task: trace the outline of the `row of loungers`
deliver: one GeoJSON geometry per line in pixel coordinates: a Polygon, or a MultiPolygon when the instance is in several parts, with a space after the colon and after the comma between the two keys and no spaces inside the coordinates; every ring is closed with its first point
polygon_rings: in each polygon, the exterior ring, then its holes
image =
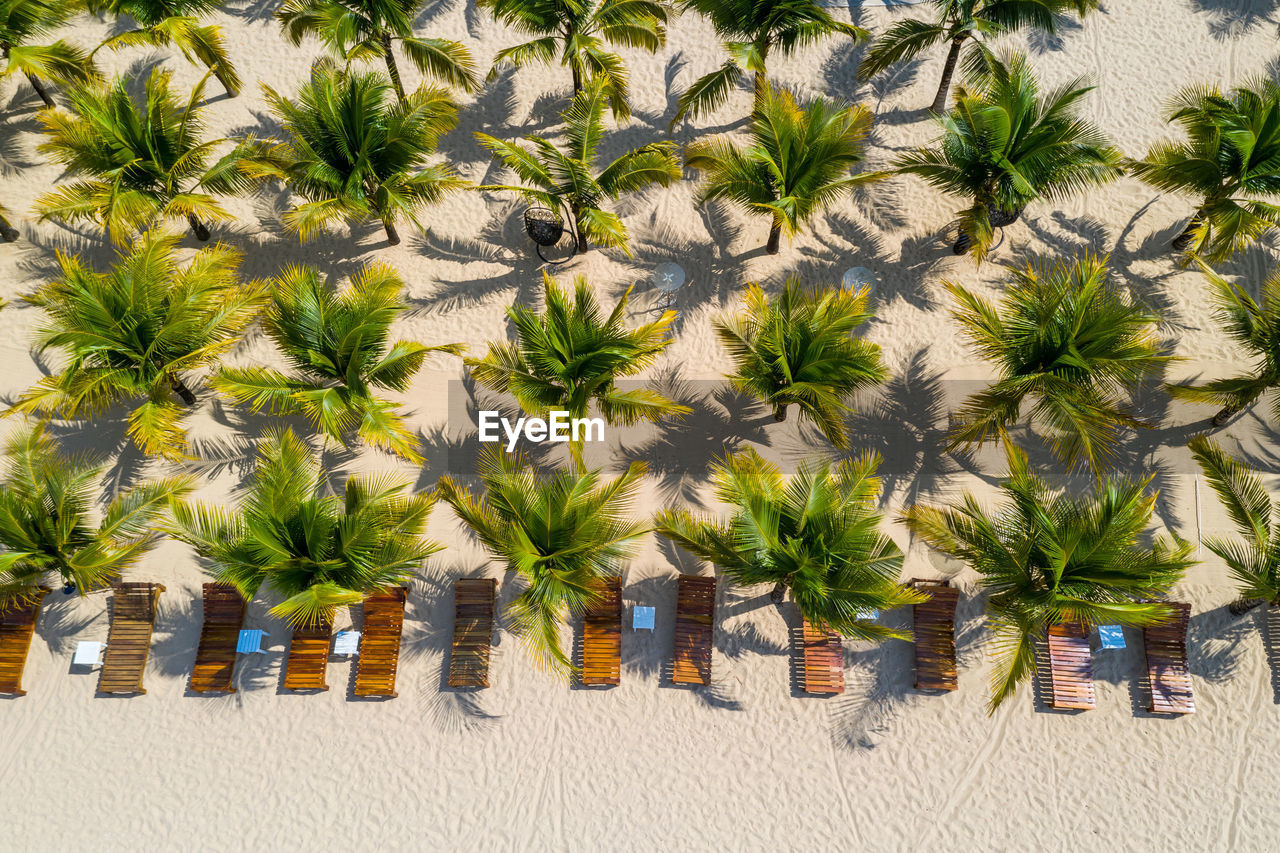
{"type": "MultiPolygon", "coordinates": [[[[120,583],[115,586],[108,641],[98,688],[101,693],[145,693],[143,679],[157,603],[164,586],[146,583],[120,583]]],[[[455,580],[455,617],[448,676],[449,686],[458,689],[488,688],[497,581],[492,579],[455,580]]],[[[211,582],[203,586],[203,625],[190,684],[193,693],[234,693],[233,676],[246,603],[234,586],[211,582]]],[[[958,686],[954,623],[959,591],[943,582],[916,579],[910,583],[929,597],[914,607],[916,688],[925,691],[955,691],[958,686]]],[[[407,588],[392,587],[364,599],[364,623],[353,693],[363,697],[394,697],[407,588]]],[[[676,685],[710,684],[716,589],[716,578],[681,574],[678,583],[671,679],[676,685]]],[[[1176,714],[1195,712],[1185,646],[1191,605],[1172,601],[1173,617],[1168,623],[1143,629],[1153,713],[1176,714]]],[[[621,578],[614,576],[602,580],[597,599],[584,615],[580,679],[585,686],[612,686],[620,683],[622,616],[621,578]]],[[[1093,709],[1095,704],[1090,647],[1082,625],[1070,622],[1051,625],[1048,638],[1052,707],[1062,709],[1093,709]]],[[[808,694],[833,695],[844,692],[844,656],[840,635],[805,620],[796,636],[801,689],[808,694]]],[[[47,588],[41,587],[36,596],[0,613],[0,693],[22,695],[21,678],[34,628],[47,588]]],[[[285,665],[284,688],[294,691],[327,690],[326,675],[332,637],[332,623],[295,627],[285,665]]]]}

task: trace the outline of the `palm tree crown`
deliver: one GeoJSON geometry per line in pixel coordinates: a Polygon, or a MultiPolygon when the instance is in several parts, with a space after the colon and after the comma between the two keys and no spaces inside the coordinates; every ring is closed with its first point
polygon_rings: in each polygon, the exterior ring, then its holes
{"type": "Polygon", "coordinates": [[[118,19],[122,17],[135,21],[138,28],[108,38],[101,46],[113,50],[136,46],[172,46],[177,48],[189,63],[205,65],[217,78],[229,96],[234,97],[240,92],[241,81],[227,53],[220,29],[214,25],[200,25],[199,18],[220,9],[223,0],[84,0],[86,6],[95,14],[106,12],[118,19]]]}
{"type": "Polygon", "coordinates": [[[942,508],[915,505],[907,509],[903,519],[912,532],[937,549],[967,564],[980,575],[979,584],[991,592],[986,605],[995,633],[997,661],[992,677],[991,711],[1036,671],[1035,645],[1055,622],[1079,622],[1087,627],[1103,623],[1143,626],[1163,622],[1169,614],[1166,605],[1148,600],[1168,592],[1192,563],[1189,543],[1156,537],[1150,547],[1144,544],[1158,493],[1148,491],[1149,481],[1100,480],[1090,494],[1077,498],[1054,492],[1029,469],[1026,456],[1011,443],[1007,445],[1009,475],[1000,488],[1007,501],[992,513],[967,493],[957,506],[942,508]]]}
{"type": "Polygon", "coordinates": [[[0,0],[0,58],[5,62],[0,68],[0,80],[14,73],[22,73],[47,107],[55,104],[42,84],[41,76],[61,84],[84,83],[98,75],[89,56],[81,49],[62,39],[45,44],[37,44],[63,25],[78,11],[76,5],[62,0],[0,0]]]}
{"type": "Polygon", "coordinates": [[[776,465],[764,459],[752,448],[718,460],[711,470],[717,498],[733,507],[733,516],[726,522],[696,517],[683,509],[663,511],[657,518],[658,530],[688,551],[718,566],[733,582],[745,586],[773,583],[778,601],[786,588],[807,620],[853,638],[876,640],[909,635],[875,622],[873,612],[919,602],[923,597],[898,582],[904,556],[895,543],[881,532],[882,516],[876,511],[881,487],[874,475],[880,458],[869,453],[833,468],[830,463],[808,463],[787,480],[776,465]]]}
{"type": "Polygon", "coordinates": [[[105,466],[67,455],[40,429],[22,431],[9,439],[5,448],[6,458],[0,474],[0,610],[33,596],[46,576],[56,574],[64,584],[73,584],[81,595],[113,582],[157,542],[156,522],[172,503],[191,490],[191,481],[181,478],[145,482],[116,494],[95,521],[99,482],[105,466]]]}
{"type": "Polygon", "coordinates": [[[344,444],[353,430],[364,441],[418,462],[417,442],[405,427],[394,403],[374,395],[378,389],[405,392],[428,352],[461,353],[462,345],[429,346],[411,341],[389,342],[391,322],[404,310],[404,282],[392,267],[372,262],[354,276],[345,290],[337,291],[328,286],[319,270],[292,265],[268,284],[270,300],[263,322],[266,331],[294,369],[295,377],[264,367],[225,369],[212,381],[213,388],[256,411],[265,408],[276,414],[304,415],[327,437],[344,444]]]}
{"type": "Polygon", "coordinates": [[[1014,55],[1003,62],[993,57],[971,76],[968,85],[957,88],[956,107],[940,118],[942,137],[938,147],[916,149],[900,157],[896,164],[900,173],[917,175],[939,190],[974,201],[971,207],[959,213],[960,238],[954,247],[957,254],[969,252],[980,262],[994,241],[994,229],[1015,223],[1026,205],[1039,199],[1056,200],[1088,187],[1107,183],[1120,175],[1121,156],[1098,130],[1079,116],[1079,101],[1093,89],[1078,79],[1043,95],[1024,56],[1014,55]]]}
{"type": "Polygon", "coordinates": [[[418,574],[424,560],[441,548],[423,537],[435,496],[412,493],[410,482],[389,476],[347,477],[342,495],[331,494],[323,471],[306,444],[288,430],[269,437],[262,445],[253,480],[237,511],[196,503],[175,506],[178,536],[193,545],[201,556],[212,563],[219,580],[233,585],[250,601],[264,584],[281,600],[271,611],[297,627],[331,622],[335,611],[385,587],[406,583],[418,574]]]}
{"type": "Polygon", "coordinates": [[[766,248],[770,254],[778,253],[782,231],[794,236],[808,220],[855,187],[882,177],[880,173],[853,174],[853,169],[864,160],[865,142],[873,117],[867,108],[818,98],[801,107],[788,91],[771,89],[758,99],[752,113],[747,146],[737,146],[723,139],[691,144],[686,151],[686,164],[706,175],[699,193],[699,204],[722,198],[772,220],[766,248]]]}
{"type": "Polygon", "coordinates": [[[1274,199],[1280,192],[1280,84],[1261,78],[1225,93],[1210,85],[1185,88],[1174,98],[1166,119],[1184,129],[1186,141],[1164,141],[1152,146],[1145,159],[1128,163],[1133,174],[1154,187],[1194,198],[1198,206],[1185,230],[1173,242],[1174,249],[1204,254],[1209,261],[1219,263],[1257,239],[1260,235],[1280,223],[1280,206],[1262,199],[1274,199]]]}
{"type": "Polygon", "coordinates": [[[480,474],[486,489],[483,494],[473,492],[446,476],[439,481],[439,492],[487,549],[506,562],[507,570],[520,576],[527,585],[507,609],[516,630],[540,666],[567,674],[573,664],[563,648],[560,633],[568,611],[579,613],[599,596],[597,583],[608,575],[618,574],[648,527],[628,519],[645,467],[634,462],[622,476],[605,480],[598,471],[580,472],[563,469],[544,476],[535,470],[523,456],[505,453],[491,448],[480,455],[480,474]]]}
{"type": "Polygon", "coordinates": [[[855,391],[882,383],[888,376],[881,364],[879,346],[853,336],[854,330],[868,319],[866,290],[804,289],[797,278],[791,278],[777,297],[770,300],[759,285],[752,285],[747,292],[745,312],[716,320],[717,335],[737,365],[730,378],[736,387],[774,407],[776,420],[785,420],[787,405],[799,405],[802,416],[814,421],[836,447],[848,447],[844,416],[850,410],[846,401],[855,391]]]}
{"type": "Polygon", "coordinates": [[[138,239],[133,250],[107,272],[96,272],[74,257],[61,256],[62,279],[44,284],[24,300],[45,310],[46,319],[37,332],[38,350],[61,349],[69,361],[63,370],[43,379],[20,397],[10,410],[68,417],[98,416],[119,403],[133,404],[127,427],[130,437],[146,453],[181,459],[187,446],[181,423],[184,411],[177,399],[189,406],[197,400],[183,376],[212,363],[235,344],[258,311],[261,287],[242,283],[237,274],[239,254],[219,244],[199,251],[184,268],[174,254],[178,238],[152,231],[138,239]]]}
{"type": "Polygon", "coordinates": [[[953,283],[946,286],[959,305],[953,313],[973,347],[998,370],[998,379],[984,391],[968,399],[957,413],[951,448],[1005,436],[1007,428],[1020,418],[1024,402],[1030,401],[1030,419],[1047,425],[1054,450],[1070,464],[1082,460],[1096,470],[1111,458],[1121,430],[1143,426],[1124,407],[1124,397],[1137,383],[1155,376],[1170,357],[1163,354],[1155,332],[1159,318],[1129,298],[1109,280],[1104,258],[1088,257],[1071,263],[1041,258],[1020,269],[1011,268],[1004,295],[996,305],[953,283]]]}

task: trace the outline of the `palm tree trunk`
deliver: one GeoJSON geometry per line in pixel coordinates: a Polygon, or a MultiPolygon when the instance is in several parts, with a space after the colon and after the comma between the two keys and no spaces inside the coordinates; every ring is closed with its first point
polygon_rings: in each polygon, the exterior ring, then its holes
{"type": "Polygon", "coordinates": [[[394,223],[388,219],[384,219],[383,224],[388,240],[389,245],[394,246],[399,245],[401,241],[394,223]]]}
{"type": "Polygon", "coordinates": [[[1202,227],[1203,221],[1198,212],[1192,216],[1183,232],[1178,235],[1171,243],[1171,248],[1175,251],[1180,252],[1185,251],[1190,248],[1197,230],[1202,227]]]}
{"type": "Polygon", "coordinates": [[[1241,411],[1241,407],[1233,406],[1227,406],[1223,408],[1213,417],[1211,422],[1214,428],[1223,428],[1231,418],[1241,411]]]}
{"type": "Polygon", "coordinates": [[[233,98],[237,96],[238,91],[229,80],[221,63],[216,63],[212,68],[215,77],[223,87],[228,97],[233,98]]]}
{"type": "Polygon", "coordinates": [[[580,205],[576,203],[571,206],[571,212],[573,219],[573,224],[577,242],[577,252],[582,253],[588,252],[589,248],[587,238],[582,228],[579,217],[580,211],[580,205]]]}
{"type": "Polygon", "coordinates": [[[1236,616],[1242,615],[1260,605],[1267,603],[1265,599],[1253,598],[1240,598],[1228,605],[1228,609],[1231,615],[1236,616]]]}
{"type": "Polygon", "coordinates": [[[772,603],[777,604],[781,604],[785,598],[786,584],[780,580],[775,585],[771,591],[770,596],[772,603]]]}
{"type": "Polygon", "coordinates": [[[583,90],[584,86],[581,71],[577,64],[571,63],[572,80],[573,90],[573,96],[575,97],[583,90]]]}
{"type": "Polygon", "coordinates": [[[188,216],[188,221],[192,231],[198,240],[202,242],[207,242],[211,236],[208,228],[193,214],[188,216]]]}
{"type": "Polygon", "coordinates": [[[0,213],[0,238],[7,242],[14,242],[20,237],[19,232],[15,229],[12,226],[4,216],[0,213]]]}
{"type": "Polygon", "coordinates": [[[400,102],[405,103],[406,95],[394,55],[390,33],[383,31],[380,36],[380,40],[382,47],[386,66],[394,89],[400,102]]]}
{"type": "Polygon", "coordinates": [[[774,413],[773,417],[775,422],[784,422],[787,418],[787,404],[783,403],[784,404],[778,404],[774,406],[774,413]]]}
{"type": "Polygon", "coordinates": [[[780,247],[780,239],[782,227],[781,222],[775,219],[771,227],[766,245],[766,252],[771,255],[778,254],[780,247]]]}
{"type": "Polygon", "coordinates": [[[182,381],[180,377],[175,374],[170,374],[169,379],[171,388],[184,403],[189,406],[194,405],[197,401],[197,397],[182,381]]]}
{"type": "Polygon", "coordinates": [[[930,109],[935,113],[941,113],[945,111],[952,79],[965,39],[965,35],[959,35],[952,39],[939,88],[930,109]]]}
{"type": "Polygon", "coordinates": [[[31,86],[47,107],[54,107],[55,103],[49,94],[45,89],[40,80],[36,75],[28,73],[26,76],[31,86]]]}

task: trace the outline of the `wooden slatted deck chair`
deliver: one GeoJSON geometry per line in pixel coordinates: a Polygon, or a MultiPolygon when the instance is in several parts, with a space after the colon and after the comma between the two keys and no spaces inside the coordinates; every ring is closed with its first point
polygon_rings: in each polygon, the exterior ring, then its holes
{"type": "Polygon", "coordinates": [[[197,693],[216,692],[237,692],[232,683],[237,655],[237,645],[247,603],[233,585],[222,583],[205,583],[202,589],[203,623],[190,684],[190,690],[197,693]]]}
{"type": "Polygon", "coordinates": [[[107,694],[146,694],[143,682],[149,651],[158,599],[165,587],[159,584],[131,582],[114,584],[109,632],[97,692],[107,694]]]}
{"type": "Polygon", "coordinates": [[[488,676],[497,581],[493,579],[457,579],[454,584],[455,602],[455,619],[449,670],[449,686],[455,688],[489,688],[488,676]]]}
{"type": "Polygon", "coordinates": [[[35,626],[45,597],[51,590],[41,585],[30,598],[0,610],[0,693],[21,696],[27,694],[20,686],[35,626]]]}
{"type": "Polygon", "coordinates": [[[322,691],[329,689],[326,681],[332,631],[332,621],[325,620],[313,624],[296,626],[292,632],[290,646],[285,666],[284,688],[293,691],[315,690],[322,691]]]}
{"type": "Polygon", "coordinates": [[[1059,709],[1089,710],[1095,708],[1095,692],[1092,674],[1092,653],[1081,624],[1077,622],[1060,622],[1049,626],[1048,641],[1050,663],[1051,701],[1052,707],[1059,709]]]}
{"type": "Polygon", "coordinates": [[[800,637],[802,645],[802,688],[804,692],[815,694],[839,694],[844,692],[844,658],[841,638],[837,632],[817,628],[806,618],[802,618],[800,637]]]}
{"type": "Polygon", "coordinates": [[[621,577],[611,576],[602,580],[599,585],[600,597],[585,611],[582,650],[581,684],[591,686],[617,686],[620,682],[620,663],[622,618],[621,577]]]}
{"type": "Polygon", "coordinates": [[[1175,714],[1195,713],[1193,693],[1187,655],[1187,637],[1191,605],[1181,602],[1167,602],[1172,610],[1170,622],[1144,627],[1143,634],[1151,695],[1150,711],[1154,713],[1175,714]]]}
{"type": "Polygon", "coordinates": [[[381,696],[394,698],[398,695],[395,689],[403,626],[405,605],[408,593],[406,587],[390,587],[366,597],[364,603],[364,623],[353,695],[369,697],[381,696]]]}
{"type": "Polygon", "coordinates": [[[950,692],[958,689],[958,674],[954,622],[960,592],[945,581],[914,579],[910,585],[929,596],[927,601],[913,605],[915,664],[916,675],[915,686],[917,690],[950,692]]]}
{"type": "Polygon", "coordinates": [[[716,578],[681,574],[678,581],[678,593],[675,624],[675,637],[672,681],[677,684],[706,685],[710,683],[716,587],[716,578]]]}

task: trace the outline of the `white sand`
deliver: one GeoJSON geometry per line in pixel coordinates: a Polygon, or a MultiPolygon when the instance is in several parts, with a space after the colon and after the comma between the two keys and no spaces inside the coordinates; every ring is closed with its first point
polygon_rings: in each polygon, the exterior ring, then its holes
{"type": "MultiPolygon", "coordinates": [[[[1278,697],[1266,659],[1260,614],[1232,619],[1223,607],[1234,596],[1224,568],[1209,556],[1177,591],[1193,603],[1192,648],[1198,714],[1174,721],[1146,715],[1141,644],[1096,656],[1098,710],[1073,716],[1046,711],[1029,685],[992,718],[985,715],[988,662],[972,575],[962,574],[960,691],[941,697],[914,693],[910,644],[848,650],[848,692],[827,701],[791,695],[785,621],[761,590],[721,589],[713,688],[694,692],[667,687],[660,673],[670,654],[676,571],[695,567],[651,536],[629,570],[624,598],[658,607],[655,635],[624,633],[623,685],[609,692],[576,691],[533,667],[510,633],[502,632],[489,690],[469,696],[442,689],[453,576],[502,570],[463,535],[449,509],[438,507],[430,527],[444,545],[410,598],[398,700],[350,701],[347,662],[331,663],[328,694],[296,697],[277,690],[286,633],[253,602],[248,624],[270,628],[270,654],[241,663],[238,694],[214,698],[185,694],[199,629],[200,568],[186,546],[164,543],[131,576],[165,583],[145,697],[95,698],[96,675],[70,668],[75,641],[106,638],[106,596],[48,599],[29,658],[25,697],[0,703],[6,849],[848,849],[899,850],[1002,849],[1261,850],[1275,847],[1278,697]]],[[[652,304],[645,271],[670,258],[689,270],[678,337],[660,368],[691,380],[713,380],[726,368],[709,317],[734,304],[745,281],[836,280],[848,266],[867,265],[882,275],[871,334],[899,378],[890,386],[911,427],[881,418],[860,443],[887,449],[894,465],[892,513],[908,499],[942,499],[982,482],[934,460],[946,409],[933,410],[925,378],[983,379],[990,373],[956,337],[940,278],[989,288],[1001,270],[950,257],[937,234],[959,206],[913,180],[895,179],[836,209],[774,259],[759,254],[767,226],[732,211],[695,212],[690,182],[627,199],[619,207],[634,235],[635,260],[594,252],[563,269],[585,275],[609,299],[637,281],[636,311],[652,304]]],[[[397,331],[426,342],[465,341],[476,351],[506,332],[505,305],[538,298],[537,264],[517,222],[521,204],[468,192],[433,211],[430,237],[404,227],[405,245],[387,250],[377,228],[299,246],[278,228],[278,195],[231,203],[241,221],[214,233],[248,250],[246,273],[267,277],[284,261],[308,261],[343,274],[370,257],[396,265],[410,281],[414,307],[397,331]]],[[[1276,53],[1272,2],[1110,0],[1105,11],[1032,52],[1044,80],[1057,84],[1085,72],[1099,83],[1087,109],[1125,151],[1136,156],[1165,132],[1160,106],[1179,85],[1206,80],[1230,83],[1262,71],[1276,53]]],[[[1088,247],[1109,252],[1126,279],[1162,310],[1183,361],[1174,375],[1220,375],[1236,357],[1211,322],[1200,277],[1177,271],[1162,252],[1190,207],[1129,179],[1058,208],[1034,206],[997,256],[1088,247]]],[[[919,110],[931,100],[942,61],[935,56],[895,78],[855,88],[852,51],[826,43],[774,68],[775,79],[800,90],[860,98],[880,114],[872,165],[935,134],[919,110]]],[[[292,48],[279,37],[266,0],[241,1],[219,19],[246,85],[244,96],[209,106],[210,128],[227,135],[269,124],[257,83],[292,92],[318,47],[292,48]]],[[[496,177],[470,132],[515,136],[553,116],[539,95],[563,93],[568,73],[530,70],[488,88],[441,147],[470,179],[496,177]]],[[[663,73],[680,56],[682,86],[723,60],[705,21],[686,17],[671,25],[671,46],[657,57],[627,53],[637,117],[608,147],[662,138],[672,98],[663,73]]],[[[0,197],[21,212],[60,176],[35,150],[34,98],[11,82],[1,92],[0,197]]],[[[652,458],[645,512],[698,488],[704,464],[722,438],[750,428],[705,411],[652,458]]],[[[1198,534],[1184,440],[1209,410],[1172,407],[1134,468],[1163,466],[1161,519],[1192,540],[1198,534]]],[[[111,256],[93,232],[27,220],[20,243],[0,247],[0,294],[11,299],[49,274],[56,249],[111,256]]],[[[404,397],[413,424],[429,435],[426,470],[403,469],[425,487],[444,471],[445,386],[462,374],[458,359],[440,358],[404,397]]],[[[208,465],[207,498],[228,498],[246,469],[233,439],[256,436],[266,423],[206,403],[191,425],[197,439],[224,442],[228,462],[208,465]]],[[[468,40],[481,64],[515,38],[473,9],[445,4],[424,30],[468,40]]],[[[0,313],[7,396],[41,375],[27,348],[37,311],[13,306],[0,313]]],[[[1229,430],[1263,463],[1275,456],[1261,407],[1229,430]]],[[[911,577],[955,570],[894,526],[911,577]]],[[[759,433],[787,459],[822,446],[789,424],[759,433]]],[[[59,428],[73,446],[109,448],[121,430],[108,424],[59,428]]],[[[1270,250],[1249,251],[1226,269],[1255,280],[1273,262],[1270,250]]],[[[114,472],[123,481],[163,469],[126,451],[114,472]]],[[[745,90],[703,125],[720,129],[749,109],[745,90]]],[[[1203,533],[1225,531],[1225,518],[1205,492],[1203,533]]],[[[386,471],[397,463],[373,452],[342,465],[386,471]]],[[[105,28],[87,20],[72,35],[89,45],[105,28]]],[[[236,358],[270,357],[269,345],[251,340],[236,358]]],[[[200,72],[171,58],[176,79],[188,86],[200,72]]],[[[881,28],[891,14],[876,8],[859,22],[881,28]]],[[[999,473],[998,457],[982,454],[986,473],[999,473]]]]}

